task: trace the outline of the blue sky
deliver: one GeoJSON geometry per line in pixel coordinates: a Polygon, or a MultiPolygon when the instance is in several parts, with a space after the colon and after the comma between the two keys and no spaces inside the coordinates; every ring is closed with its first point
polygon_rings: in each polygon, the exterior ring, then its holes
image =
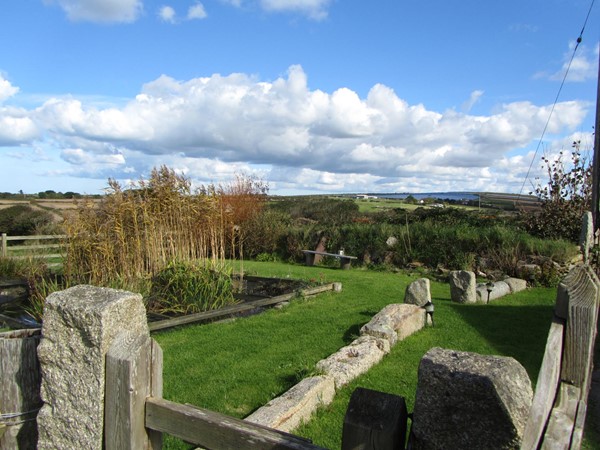
{"type": "Polygon", "coordinates": [[[0,12],[0,116],[0,191],[33,193],[45,190],[101,193],[109,177],[125,182],[146,176],[153,167],[164,164],[188,175],[196,184],[228,182],[237,173],[256,175],[268,182],[272,194],[360,192],[520,191],[524,183],[527,193],[540,171],[540,157],[571,148],[572,140],[582,140],[582,149],[591,151],[597,87],[600,4],[594,5],[554,113],[549,113],[593,0],[507,0],[500,2],[473,0],[232,0],[24,0],[3,2],[0,12]],[[528,179],[526,174],[547,122],[547,129],[528,179]]]}

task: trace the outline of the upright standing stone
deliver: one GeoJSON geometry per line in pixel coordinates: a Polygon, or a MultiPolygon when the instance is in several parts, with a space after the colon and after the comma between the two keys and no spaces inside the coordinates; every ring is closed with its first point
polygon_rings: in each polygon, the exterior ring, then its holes
{"type": "Polygon", "coordinates": [[[477,303],[476,288],[476,277],[474,272],[461,270],[459,271],[452,271],[449,275],[449,279],[451,294],[451,301],[459,303],[477,303]]]}
{"type": "Polygon", "coordinates": [[[136,335],[149,334],[144,307],[141,295],[119,290],[82,285],[51,294],[46,301],[41,340],[38,351],[42,374],[41,396],[45,403],[38,416],[39,438],[38,449],[103,449],[103,433],[105,362],[106,353],[117,336],[124,331],[130,331],[136,335]]]}
{"type": "Polygon", "coordinates": [[[532,401],[533,395],[530,381],[524,368],[513,358],[477,354],[436,348],[432,348],[422,359],[419,367],[417,389],[413,417],[413,450],[452,449],[519,449],[532,401]]]}
{"type": "Polygon", "coordinates": [[[580,248],[583,255],[584,262],[587,263],[589,262],[589,256],[590,250],[594,244],[594,234],[593,217],[591,212],[587,212],[583,214],[582,222],[582,226],[580,238],[580,248]]]}
{"type": "Polygon", "coordinates": [[[430,280],[426,278],[421,278],[414,281],[407,286],[405,293],[404,303],[411,304],[419,306],[423,306],[427,303],[431,301],[430,284],[430,280]]]}

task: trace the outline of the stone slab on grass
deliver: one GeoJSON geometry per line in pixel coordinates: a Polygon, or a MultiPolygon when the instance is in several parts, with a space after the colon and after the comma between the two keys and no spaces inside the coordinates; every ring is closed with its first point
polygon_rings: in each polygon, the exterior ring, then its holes
{"type": "Polygon", "coordinates": [[[420,330],[425,324],[425,313],[423,309],[418,306],[410,304],[390,304],[385,307],[378,313],[366,324],[360,330],[360,335],[368,335],[379,338],[386,339],[392,347],[398,340],[402,340],[416,331],[420,330]]]}
{"type": "Polygon", "coordinates": [[[511,291],[511,293],[514,293],[522,291],[527,289],[527,281],[522,279],[516,278],[506,278],[503,282],[507,283],[511,291]]]}
{"type": "Polygon", "coordinates": [[[360,337],[347,346],[343,347],[337,352],[331,355],[327,358],[318,362],[316,368],[334,379],[336,390],[345,385],[360,375],[368,371],[371,367],[380,362],[384,355],[390,352],[390,344],[388,340],[366,335],[360,337]]]}
{"type": "MultiPolygon", "coordinates": [[[[489,301],[492,301],[510,294],[512,293],[511,289],[509,284],[504,281],[496,281],[489,293],[489,301]]],[[[488,287],[486,283],[481,283],[476,286],[477,300],[478,302],[487,303],[488,301],[488,287]]]]}
{"type": "Polygon", "coordinates": [[[319,406],[330,404],[335,395],[335,384],[333,378],[324,376],[314,376],[303,380],[285,393],[266,404],[244,419],[245,420],[257,424],[277,429],[286,432],[290,432],[302,423],[302,421],[307,421],[319,406]]]}

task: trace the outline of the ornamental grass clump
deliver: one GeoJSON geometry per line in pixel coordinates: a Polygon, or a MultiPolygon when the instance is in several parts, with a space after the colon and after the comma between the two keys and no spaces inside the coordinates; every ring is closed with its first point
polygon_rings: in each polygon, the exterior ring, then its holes
{"type": "Polygon", "coordinates": [[[190,314],[219,308],[236,302],[233,296],[231,269],[220,263],[173,261],[152,278],[151,292],[147,304],[149,311],[165,314],[190,314]]]}

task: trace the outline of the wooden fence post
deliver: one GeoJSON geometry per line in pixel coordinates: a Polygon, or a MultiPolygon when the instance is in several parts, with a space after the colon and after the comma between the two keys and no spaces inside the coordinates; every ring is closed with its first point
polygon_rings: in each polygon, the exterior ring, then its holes
{"type": "Polygon", "coordinates": [[[7,255],[7,235],[6,233],[2,233],[2,242],[1,255],[2,257],[6,257],[7,255]]]}
{"type": "Polygon", "coordinates": [[[36,330],[19,330],[0,333],[0,425],[4,425],[4,433],[0,438],[0,449],[12,449],[19,448],[23,449],[36,448],[38,439],[38,433],[36,417],[41,406],[40,389],[41,376],[36,349],[40,340],[40,329],[36,330]]]}
{"type": "Polygon", "coordinates": [[[162,397],[162,351],[159,345],[147,335],[142,334],[136,336],[126,332],[118,336],[107,353],[106,366],[105,427],[105,449],[126,450],[149,449],[159,450],[162,446],[162,433],[145,429],[145,406],[146,398],[151,396],[162,397]]]}
{"type": "Polygon", "coordinates": [[[583,264],[573,268],[560,284],[558,289],[553,321],[548,338],[534,397],[520,450],[534,450],[540,448],[566,448],[575,450],[580,448],[587,409],[587,400],[591,383],[591,374],[600,299],[600,282],[590,266],[583,264]]]}

